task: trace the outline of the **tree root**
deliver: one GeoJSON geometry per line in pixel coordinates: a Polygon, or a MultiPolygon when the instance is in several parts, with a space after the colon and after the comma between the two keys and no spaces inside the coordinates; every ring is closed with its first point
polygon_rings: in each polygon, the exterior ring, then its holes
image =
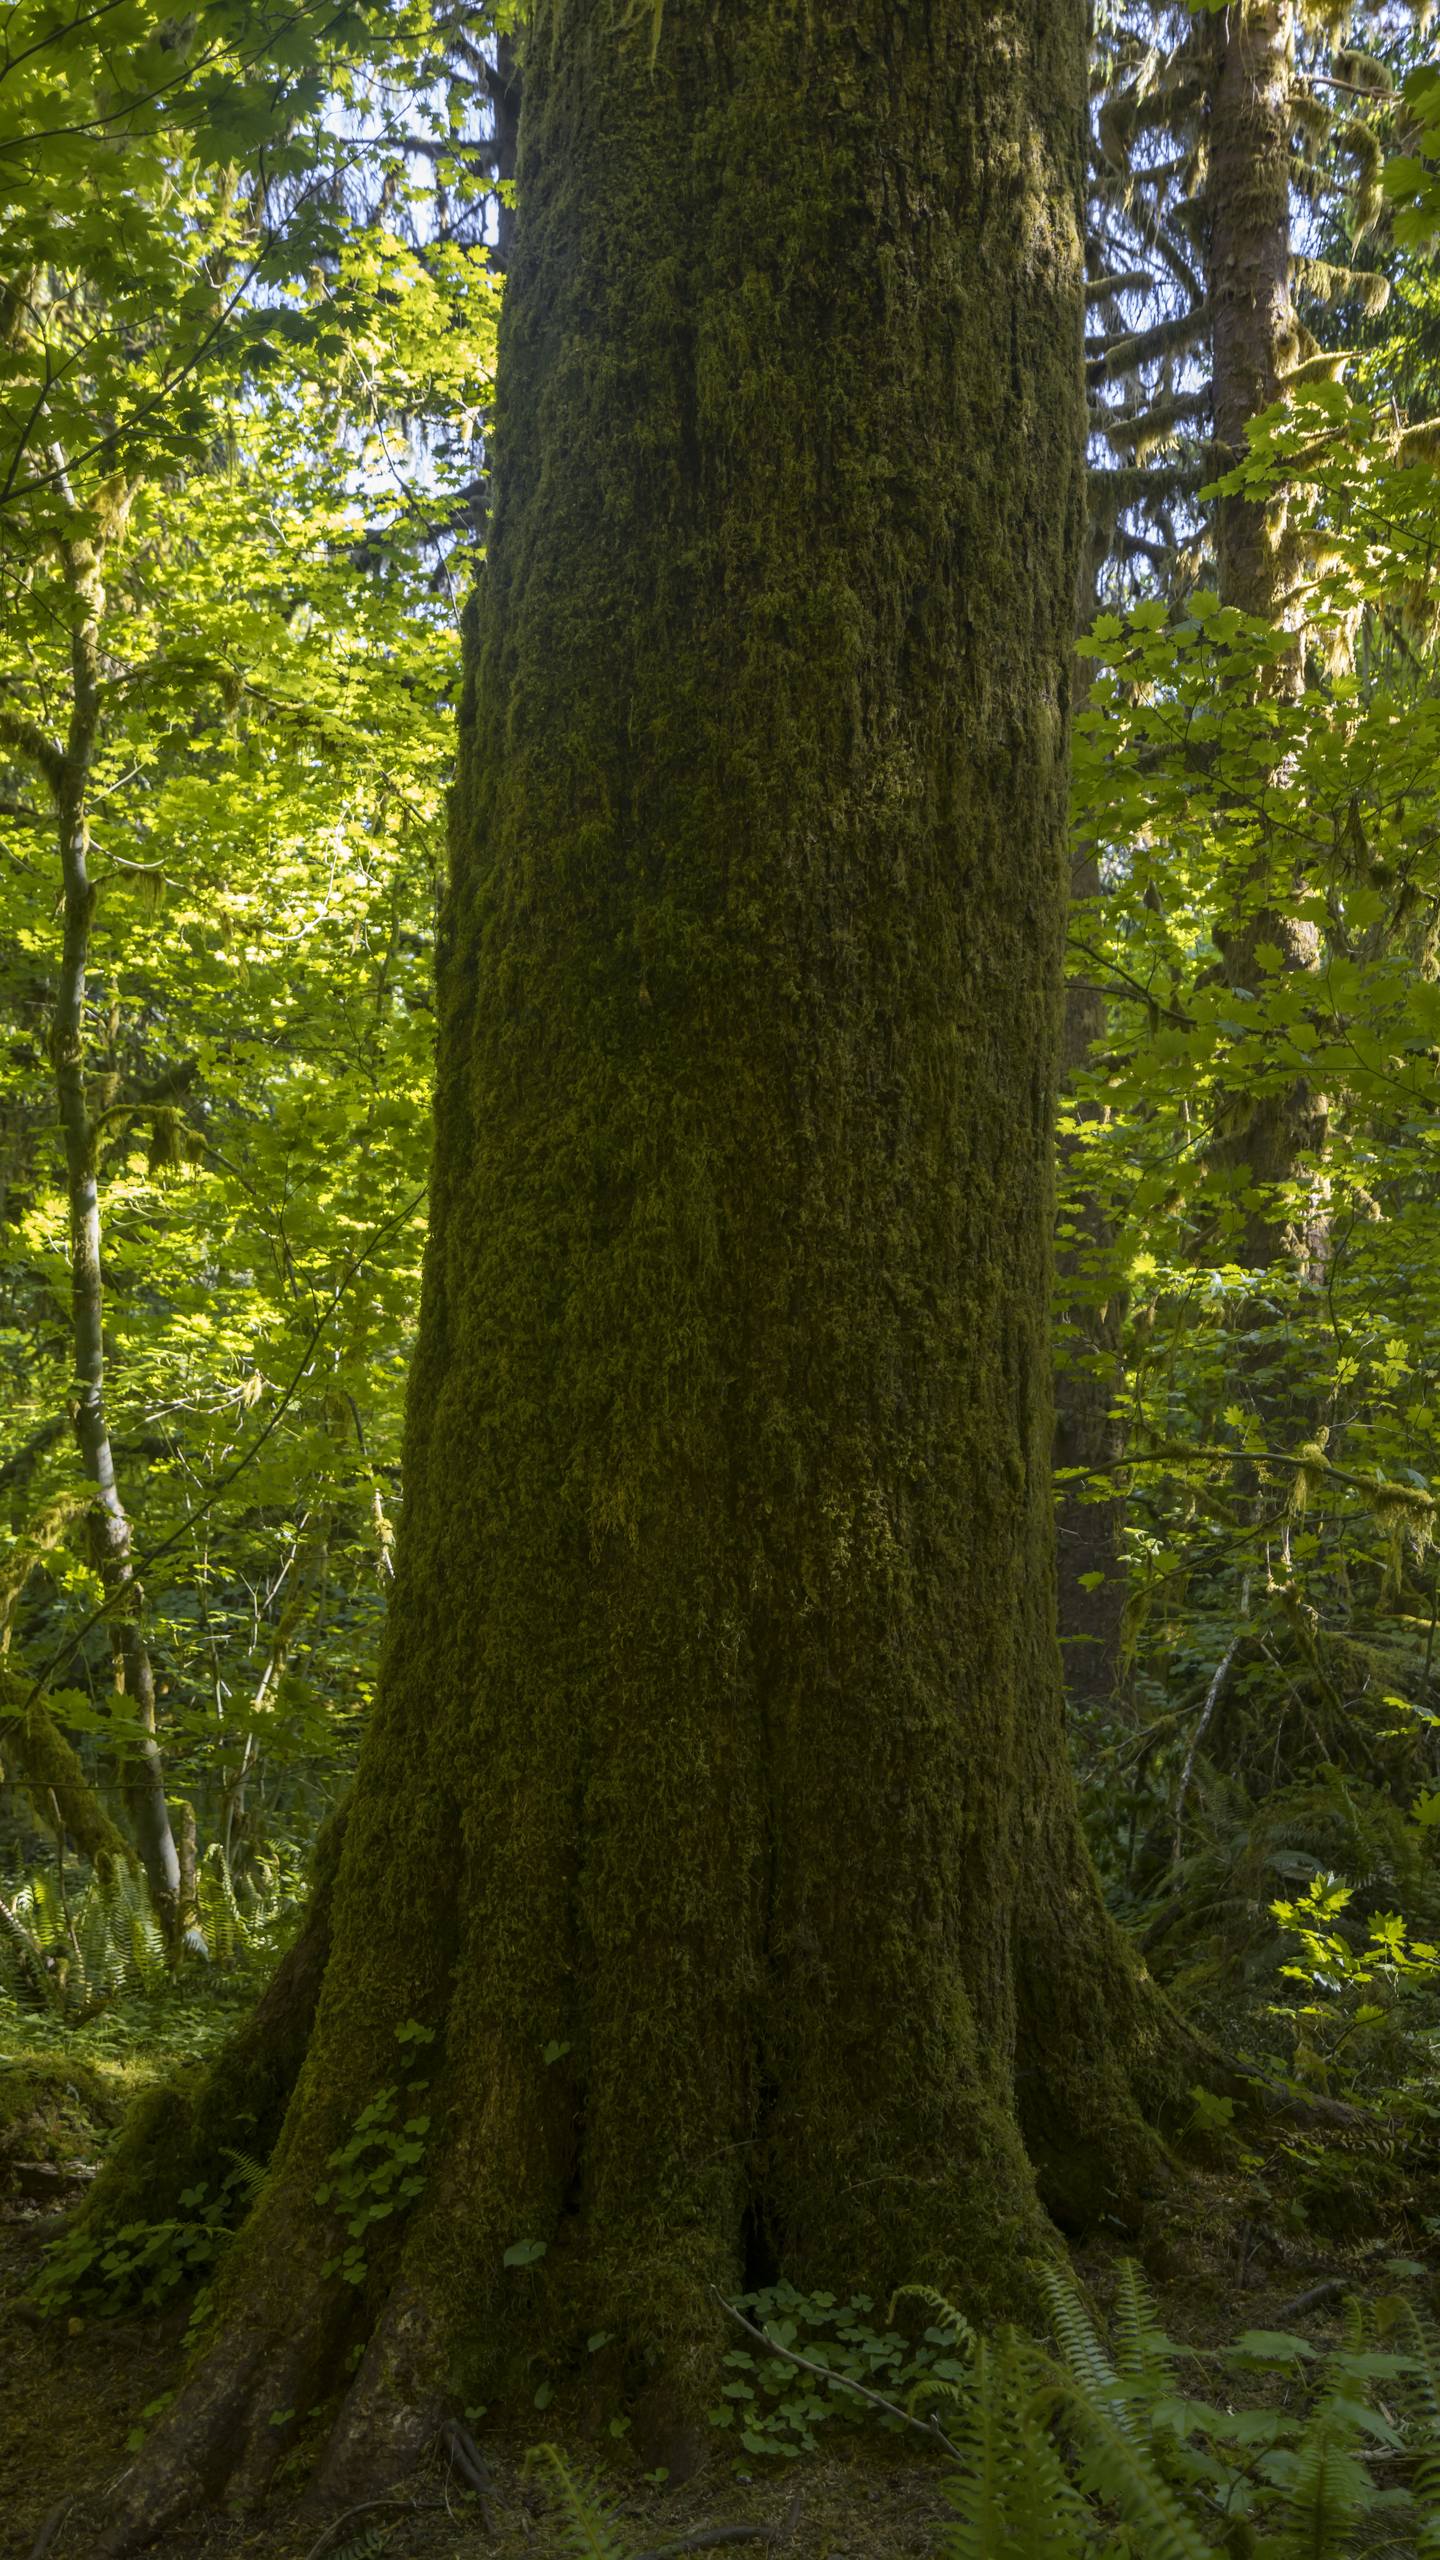
{"type": "Polygon", "coordinates": [[[333,2370],[348,2311],[334,2287],[315,2281],[293,2310],[283,2335],[235,2310],[219,2339],[200,2359],[181,2394],[147,2441],[142,2458],[121,2481],[112,2526],[97,2548],[96,2560],[116,2560],[149,2547],[177,2522],[224,2495],[241,2510],[253,2509],[264,2497],[290,2440],[290,2421],[312,2403],[333,2370]]]}
{"type": "Polygon", "coordinates": [[[222,2352],[218,2350],[197,2370],[184,2394],[150,2438],[141,2461],[122,2478],[114,2503],[114,2521],[97,2546],[95,2560],[120,2560],[155,2543],[169,2527],[206,2505],[222,2486],[232,2466],[237,2421],[248,2417],[256,2400],[274,2342],[255,2330],[237,2334],[232,2328],[222,2352]]]}
{"type": "Polygon", "coordinates": [[[494,2533],[494,2516],[491,2502],[494,2486],[493,2479],[473,2438],[458,2420],[451,2418],[440,2429],[440,2443],[449,2463],[475,2497],[483,2526],[487,2533],[494,2533]]]}
{"type": "Polygon", "coordinates": [[[442,2367],[433,2315],[418,2291],[402,2279],[393,2289],[332,2430],[315,2485],[324,2499],[352,2498],[387,2488],[408,2473],[441,2431],[446,2411],[433,2377],[442,2367]]]}
{"type": "Polygon", "coordinates": [[[746,2543],[779,2545],[790,2541],[800,2514],[801,2494],[798,2487],[793,2493],[782,2516],[770,2524],[737,2523],[733,2525],[699,2529],[671,2542],[636,2555],[636,2560],[681,2560],[681,2555],[746,2543]]]}

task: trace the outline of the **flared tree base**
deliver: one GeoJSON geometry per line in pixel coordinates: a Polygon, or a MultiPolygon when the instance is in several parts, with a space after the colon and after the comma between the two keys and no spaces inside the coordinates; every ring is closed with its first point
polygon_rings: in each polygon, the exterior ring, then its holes
{"type": "MultiPolygon", "coordinates": [[[[944,2146],[907,2138],[903,2104],[788,2149],[784,2092],[772,2092],[768,2125],[746,2163],[665,2198],[557,2193],[543,2254],[508,2202],[555,2140],[556,2127],[512,2118],[514,2158],[472,2137],[498,2111],[444,2059],[431,2086],[403,2102],[433,2114],[422,2200],[367,2226],[363,2278],[347,2282],[335,2216],[317,2201],[303,2076],[275,2165],[222,2272],[213,2318],[179,2394],[120,2488],[102,2560],[143,2549],[206,2506],[254,2507],[301,2436],[322,2438],[308,2496],[325,2508],[346,2507],[392,2488],[437,2444],[448,2421],[478,2399],[523,2418],[542,2379],[598,2421],[625,2414],[651,2457],[679,2474],[702,2445],[733,2333],[723,2305],[757,2279],[757,2254],[805,2290],[867,2290],[881,2300],[899,2283],[935,2283],[982,2325],[1038,2309],[1035,2265],[1062,2229],[1137,2228],[1146,2200],[1170,2177],[1165,2152],[1146,2115],[1165,2110],[1196,2065],[1182,2032],[1091,1898],[1089,1963],[1068,1936],[1065,1960],[1045,1966],[1046,2011],[1017,2050],[1014,2108],[979,2078],[953,2086],[944,2146]]],[[[132,2130],[90,2216],[100,2231],[140,2195],[162,2210],[173,2178],[205,2175],[205,2132],[223,2169],[225,2114],[243,2080],[276,2095],[298,2072],[297,2022],[317,1944],[329,1938],[329,1883],[268,2002],[185,2101],[186,2142],[175,2143],[176,2100],[153,2106],[132,2130]]],[[[454,2021],[445,2042],[464,2053],[463,2025],[454,2021]]]]}

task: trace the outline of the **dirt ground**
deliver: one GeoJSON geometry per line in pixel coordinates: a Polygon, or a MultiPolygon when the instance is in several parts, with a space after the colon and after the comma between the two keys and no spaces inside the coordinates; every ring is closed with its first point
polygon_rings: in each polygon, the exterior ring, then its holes
{"type": "MultiPolygon", "coordinates": [[[[38,2316],[26,2292],[126,2094],[88,2075],[71,2084],[51,2071],[28,2114],[14,2096],[0,2127],[0,2560],[89,2560],[102,2529],[108,2495],[134,2456],[128,2441],[144,2410],[174,2384],[186,2309],[138,2320],[38,2316]]],[[[1298,2328],[1319,2347],[1339,2333],[1339,2290],[1383,2286],[1386,2255],[1437,2256],[1434,2234],[1414,2217],[1368,2206],[1358,2235],[1326,2236],[1284,2204],[1286,2161],[1182,2171],[1130,2248],[1146,2267],[1171,2334],[1200,2346],[1251,2328],[1298,2328]],[[1329,2281],[1330,2291],[1314,2306],[1295,2308],[1296,2298],[1329,2281]]],[[[727,2528],[752,2528],[734,2542],[789,2560],[933,2560],[945,2514],[942,2460],[862,2431],[836,2433],[833,2451],[737,2477],[734,2445],[717,2436],[714,2455],[684,2487],[652,2488],[591,2447],[576,2450],[623,2516],[636,2560],[649,2560],[727,2528]]],[[[481,2430],[481,2450],[494,2482],[483,2513],[440,2455],[387,2505],[331,2520],[307,2508],[298,2483],[256,2519],[198,2515],[161,2546],[162,2553],[230,2560],[404,2560],[552,2560],[567,2548],[543,2475],[525,2440],[481,2430]]],[[[1123,2242],[1086,2250],[1076,2260],[1083,2283],[1103,2306],[1123,2242]]]]}

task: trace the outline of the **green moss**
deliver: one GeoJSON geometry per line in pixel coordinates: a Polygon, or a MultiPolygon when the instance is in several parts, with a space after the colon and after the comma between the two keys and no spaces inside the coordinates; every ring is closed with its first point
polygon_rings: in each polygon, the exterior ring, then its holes
{"type": "Polygon", "coordinates": [[[310,1902],[302,1929],[255,2007],[212,2054],[191,2056],[135,2098],[115,2150],[85,2207],[84,2224],[96,2238],[129,2222],[162,2222],[174,2215],[180,2194],[193,2188],[215,2193],[234,2168],[234,2152],[263,2163],[271,2155],[306,2052],[330,1942],[330,1912],[346,1817],[344,1807],[323,1827],[316,1848],[310,1902]]]}
{"type": "Polygon", "coordinates": [[[77,1754],[37,1698],[0,1661],[0,1767],[7,1759],[20,1773],[43,1821],[53,1819],[52,1797],[58,1806],[69,1838],[102,1878],[136,1862],[134,1850],[101,1804],[77,1754]]]}
{"type": "Polygon", "coordinates": [[[28,2055],[0,2063],[0,2151],[23,2152],[26,2158],[80,2157],[93,2160],[97,2143],[106,2140],[123,2113],[131,2093],[130,2076],[118,2067],[103,2068],[69,2052],[51,2057],[28,2055]]]}

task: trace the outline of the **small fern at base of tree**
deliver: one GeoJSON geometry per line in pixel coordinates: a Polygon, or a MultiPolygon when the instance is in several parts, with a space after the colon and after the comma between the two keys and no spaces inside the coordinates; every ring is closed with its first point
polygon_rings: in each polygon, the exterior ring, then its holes
{"type": "Polygon", "coordinates": [[[956,2413],[946,2422],[965,2459],[948,2489],[956,2515],[943,2544],[945,2560],[1237,2560],[1348,2560],[1377,2533],[1395,2549],[1440,2556],[1440,2335],[1410,2301],[1391,2297],[1368,2312],[1352,2304],[1341,2343],[1322,2359],[1302,2337],[1251,2331],[1219,2351],[1181,2348],[1164,2333],[1138,2268],[1122,2265],[1111,2335],[1103,2336],[1068,2269],[1043,2271],[1056,2343],[1052,2351],[1010,2332],[971,2349],[966,2381],[946,2387],[956,2413]],[[1240,2407],[1184,2393],[1179,2376],[1186,2364],[1238,2378],[1271,2374],[1308,2385],[1305,2406],[1240,2407]],[[1380,2464],[1407,2475],[1404,2486],[1381,2486],[1380,2464]]]}
{"type": "Polygon", "coordinates": [[[547,2442],[537,2448],[534,2458],[546,2473],[560,2540],[554,2547],[556,2560],[565,2554],[565,2560],[632,2560],[632,2544],[618,2513],[597,2483],[577,2470],[556,2445],[547,2442]]]}
{"type": "MultiPolygon", "coordinates": [[[[943,2371],[924,2373],[890,2411],[897,2423],[943,2403],[944,2442],[959,2459],[945,2487],[952,2512],[936,2560],[1357,2560],[1361,2552],[1407,2560],[1440,2560],[1440,2329],[1408,2296],[1348,2307],[1342,2341],[1325,2355],[1292,2333],[1247,2331],[1227,2347],[1200,2350],[1168,2337],[1137,2266],[1120,2266],[1113,2319],[1102,2331],[1068,2268],[1042,2270],[1054,2338],[1047,2346],[1010,2329],[981,2338],[938,2293],[910,2287],[952,2346],[943,2371]],[[1214,2399],[1184,2388],[1186,2369],[1222,2382],[1214,2399]],[[1277,2398],[1257,2406],[1250,2393],[1262,2377],[1285,2386],[1277,2398]]],[[[634,2560],[635,2545],[610,2498],[552,2443],[537,2448],[555,2506],[556,2560],[634,2560]]],[[[778,2357],[786,2358],[798,2296],[789,2296],[790,2318],[767,2328],[778,2357]]]]}

